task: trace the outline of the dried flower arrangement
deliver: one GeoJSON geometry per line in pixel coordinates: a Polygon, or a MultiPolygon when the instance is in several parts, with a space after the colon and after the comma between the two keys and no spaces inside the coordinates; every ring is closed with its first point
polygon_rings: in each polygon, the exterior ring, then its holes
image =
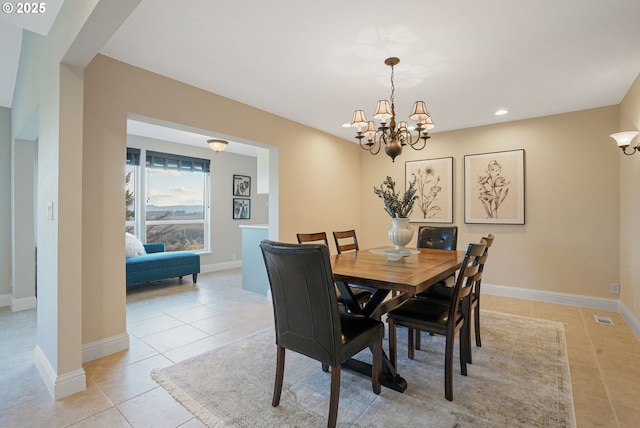
{"type": "Polygon", "coordinates": [[[416,180],[415,176],[409,183],[409,187],[401,198],[400,194],[395,190],[396,182],[388,175],[386,179],[379,188],[374,186],[374,193],[384,201],[385,209],[388,214],[393,218],[408,218],[413,208],[415,200],[419,198],[416,193],[416,180]]]}

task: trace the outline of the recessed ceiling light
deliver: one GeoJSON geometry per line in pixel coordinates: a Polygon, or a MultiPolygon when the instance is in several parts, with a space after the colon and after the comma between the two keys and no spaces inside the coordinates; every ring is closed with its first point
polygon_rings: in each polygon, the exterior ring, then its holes
{"type": "Polygon", "coordinates": [[[509,111],[505,109],[498,109],[493,115],[500,116],[508,114],[509,111]]]}
{"type": "Polygon", "coordinates": [[[351,123],[343,123],[341,126],[344,128],[350,128],[352,126],[351,123]]]}

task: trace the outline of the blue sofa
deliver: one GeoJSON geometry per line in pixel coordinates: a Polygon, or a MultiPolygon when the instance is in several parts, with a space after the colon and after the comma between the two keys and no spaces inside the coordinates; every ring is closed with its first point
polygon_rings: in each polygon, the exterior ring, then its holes
{"type": "Polygon", "coordinates": [[[181,278],[185,275],[192,275],[194,284],[197,282],[197,275],[200,271],[200,255],[192,252],[165,252],[164,244],[160,243],[144,244],[145,250],[147,254],[126,258],[126,286],[177,277],[181,278]]]}

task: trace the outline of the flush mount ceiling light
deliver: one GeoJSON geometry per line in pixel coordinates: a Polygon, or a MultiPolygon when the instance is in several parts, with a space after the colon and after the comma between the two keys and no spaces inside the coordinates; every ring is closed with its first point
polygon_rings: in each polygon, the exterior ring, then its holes
{"type": "Polygon", "coordinates": [[[384,145],[386,154],[394,161],[397,156],[401,154],[404,146],[408,145],[416,150],[422,150],[426,145],[426,140],[430,138],[428,131],[434,128],[434,124],[426,108],[424,101],[415,101],[410,118],[417,122],[414,129],[418,132],[414,141],[406,122],[402,121],[396,126],[394,95],[395,90],[394,81],[394,66],[401,62],[398,58],[392,57],[385,60],[385,64],[391,67],[391,90],[390,105],[388,100],[378,100],[377,108],[373,118],[380,119],[380,124],[377,128],[373,121],[367,121],[363,110],[355,110],[351,126],[358,128],[356,138],[362,148],[369,151],[372,155],[376,155],[380,150],[381,146],[384,145]],[[385,121],[390,118],[389,124],[385,121]],[[367,140],[363,143],[365,136],[367,140]]]}
{"type": "Polygon", "coordinates": [[[633,150],[628,153],[626,149],[628,148],[632,140],[640,133],[637,131],[627,131],[623,132],[614,133],[609,136],[615,140],[618,146],[622,150],[625,155],[633,155],[636,151],[640,150],[640,143],[632,148],[633,150]]]}
{"type": "Polygon", "coordinates": [[[211,140],[207,140],[207,142],[209,146],[214,152],[218,153],[226,148],[228,144],[228,142],[224,140],[218,139],[209,139],[211,140]]]}

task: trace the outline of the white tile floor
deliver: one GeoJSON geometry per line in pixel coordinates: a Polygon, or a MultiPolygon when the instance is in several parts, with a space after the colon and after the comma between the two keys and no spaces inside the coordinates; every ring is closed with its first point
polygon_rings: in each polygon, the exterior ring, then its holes
{"type": "MultiPolygon", "coordinates": [[[[156,427],[200,427],[204,426],[150,378],[150,370],[173,364],[265,328],[273,328],[272,304],[264,297],[242,290],[240,269],[200,274],[195,287],[186,276],[180,284],[175,280],[129,290],[127,298],[127,326],[130,337],[130,349],[86,364],[88,389],[61,400],[52,400],[33,364],[33,352],[36,341],[36,311],[11,312],[8,308],[0,308],[0,427],[156,427]]],[[[637,363],[640,359],[640,343],[618,314],[559,305],[484,295],[482,308],[487,309],[565,322],[578,427],[640,427],[640,370],[637,363]],[[593,321],[593,313],[612,317],[616,326],[597,325],[593,321]]]]}
{"type": "Polygon", "coordinates": [[[130,335],[130,349],[86,364],[87,390],[53,402],[33,363],[33,353],[36,341],[36,310],[12,313],[9,308],[0,308],[0,423],[0,427],[200,427],[204,426],[150,378],[150,370],[171,365],[265,328],[273,328],[273,313],[271,303],[264,297],[241,289],[241,271],[236,269],[200,275],[196,286],[186,276],[180,284],[176,279],[129,290],[127,298],[127,329],[130,335]]]}

